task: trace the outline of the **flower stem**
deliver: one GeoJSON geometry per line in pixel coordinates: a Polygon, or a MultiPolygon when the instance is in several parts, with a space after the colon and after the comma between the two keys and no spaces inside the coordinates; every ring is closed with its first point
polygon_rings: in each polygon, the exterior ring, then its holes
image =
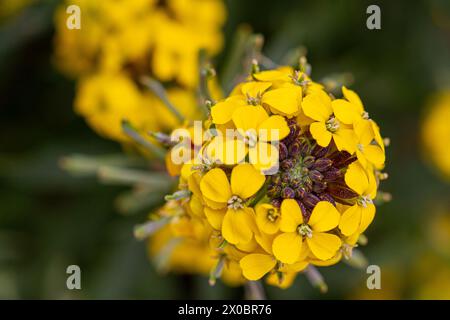
{"type": "Polygon", "coordinates": [[[185,120],[184,116],[180,113],[178,109],[170,102],[166,94],[166,92],[163,86],[157,81],[149,77],[145,76],[140,79],[141,83],[155,94],[165,105],[179,121],[179,122],[183,123],[185,120]]]}
{"type": "Polygon", "coordinates": [[[245,299],[250,300],[266,300],[266,296],[263,285],[260,281],[249,281],[245,283],[245,299]]]}

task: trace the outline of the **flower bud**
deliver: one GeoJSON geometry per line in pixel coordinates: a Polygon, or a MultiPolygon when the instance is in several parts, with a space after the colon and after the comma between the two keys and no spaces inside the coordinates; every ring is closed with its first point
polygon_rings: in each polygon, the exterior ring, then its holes
{"type": "Polygon", "coordinates": [[[317,170],[310,170],[308,174],[308,175],[313,182],[318,182],[322,181],[324,176],[317,170]]]}
{"type": "Polygon", "coordinates": [[[319,201],[320,203],[320,198],[311,193],[307,193],[304,197],[303,199],[303,203],[308,207],[311,208],[315,207],[315,206],[319,201]]]}
{"type": "Polygon", "coordinates": [[[287,199],[291,199],[295,198],[295,192],[292,188],[288,187],[286,187],[282,190],[281,194],[282,198],[287,199]]]}
{"type": "Polygon", "coordinates": [[[288,149],[284,143],[282,142],[280,142],[279,145],[279,155],[280,161],[281,161],[287,158],[289,153],[288,154],[288,149]]]}
{"type": "Polygon", "coordinates": [[[345,200],[357,198],[359,194],[357,194],[349,188],[347,186],[338,184],[330,184],[327,189],[330,194],[335,197],[341,199],[345,200]]]}
{"type": "Polygon", "coordinates": [[[312,168],[317,170],[321,172],[323,172],[327,170],[332,166],[333,162],[333,161],[327,158],[319,158],[321,159],[317,159],[313,165],[312,168]]]}

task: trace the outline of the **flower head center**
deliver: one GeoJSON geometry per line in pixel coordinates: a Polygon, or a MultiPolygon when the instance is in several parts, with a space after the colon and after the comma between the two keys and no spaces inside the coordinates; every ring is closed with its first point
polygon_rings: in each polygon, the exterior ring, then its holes
{"type": "Polygon", "coordinates": [[[251,96],[247,93],[247,104],[250,105],[256,106],[261,104],[261,98],[262,98],[260,93],[258,91],[258,93],[255,98],[251,96]]]}
{"type": "Polygon", "coordinates": [[[340,122],[333,116],[331,116],[326,122],[326,128],[329,132],[334,133],[340,128],[340,122]]]}
{"type": "Polygon", "coordinates": [[[310,226],[308,224],[304,223],[297,227],[297,230],[298,234],[302,236],[302,237],[307,236],[305,237],[311,238],[312,236],[312,230],[310,226]]]}
{"type": "Polygon", "coordinates": [[[358,205],[364,207],[365,209],[368,205],[373,203],[372,199],[370,197],[366,196],[362,196],[358,197],[357,201],[356,201],[358,205]]]}
{"type": "Polygon", "coordinates": [[[278,219],[279,215],[279,214],[276,210],[272,209],[269,209],[267,212],[267,218],[270,222],[274,222],[278,219]]]}
{"type": "Polygon", "coordinates": [[[243,203],[244,201],[239,197],[235,195],[234,195],[228,200],[227,205],[227,207],[230,209],[236,210],[240,209],[244,207],[243,203]]]}

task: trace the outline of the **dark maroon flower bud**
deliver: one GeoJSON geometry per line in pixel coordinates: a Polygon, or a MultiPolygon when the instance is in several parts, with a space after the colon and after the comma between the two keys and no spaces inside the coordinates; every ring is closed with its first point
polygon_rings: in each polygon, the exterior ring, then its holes
{"type": "Polygon", "coordinates": [[[316,157],[319,158],[320,158],[324,157],[327,153],[329,149],[327,148],[329,147],[322,147],[316,144],[311,151],[311,154],[316,157]]]}
{"type": "Polygon", "coordinates": [[[271,184],[274,185],[280,185],[282,181],[281,177],[279,176],[281,175],[273,175],[275,176],[271,176],[271,184]]]}
{"type": "Polygon", "coordinates": [[[330,184],[327,189],[328,193],[330,193],[333,197],[345,200],[349,199],[353,199],[359,196],[357,194],[349,188],[347,186],[339,184],[330,184]]]}
{"type": "Polygon", "coordinates": [[[307,168],[309,168],[314,164],[315,160],[316,159],[312,156],[307,156],[303,158],[302,165],[307,168]]]}
{"type": "Polygon", "coordinates": [[[327,201],[331,203],[332,203],[335,207],[336,203],[334,199],[330,194],[326,193],[322,193],[320,196],[320,199],[324,201],[327,201]]]}
{"type": "Polygon", "coordinates": [[[282,190],[281,194],[282,198],[287,199],[291,199],[295,198],[295,192],[292,188],[288,187],[286,187],[282,190]]]}
{"type": "Polygon", "coordinates": [[[288,141],[292,141],[297,137],[298,129],[297,125],[294,124],[289,126],[290,132],[287,138],[290,140],[288,141]]]}
{"type": "Polygon", "coordinates": [[[325,172],[323,172],[323,180],[328,182],[332,182],[337,180],[343,176],[342,172],[338,169],[334,167],[332,167],[325,172]]]}
{"type": "Polygon", "coordinates": [[[295,141],[291,143],[288,149],[289,150],[289,154],[292,158],[293,157],[297,156],[300,152],[300,144],[296,141],[295,141]]]}
{"type": "Polygon", "coordinates": [[[300,146],[300,155],[303,157],[307,156],[309,153],[309,148],[310,148],[308,144],[309,143],[303,142],[302,142],[300,146]]]}
{"type": "Polygon", "coordinates": [[[322,181],[324,175],[317,170],[310,170],[308,174],[310,178],[313,182],[318,182],[322,181]]]}
{"type": "MultiPolygon", "coordinates": [[[[296,199],[296,201],[298,205],[299,206],[303,216],[305,218],[309,218],[309,216],[310,214],[301,200],[296,199]]],[[[306,220],[308,219],[304,219],[306,220]]]]}
{"type": "Polygon", "coordinates": [[[282,182],[288,183],[290,181],[290,177],[289,173],[284,172],[283,174],[282,172],[282,178],[281,176],[282,182]]]}
{"type": "Polygon", "coordinates": [[[313,185],[313,181],[308,177],[304,180],[303,185],[304,187],[307,192],[310,192],[312,189],[313,185]]]}
{"type": "Polygon", "coordinates": [[[281,187],[277,185],[275,186],[269,187],[267,191],[267,195],[272,198],[275,198],[280,196],[281,194],[281,187]]]}
{"type": "Polygon", "coordinates": [[[306,194],[306,192],[304,188],[302,187],[298,187],[300,188],[295,189],[296,194],[296,198],[303,199],[306,194]]]}
{"type": "Polygon", "coordinates": [[[301,179],[296,178],[292,178],[290,182],[290,186],[294,189],[295,189],[299,188],[302,182],[301,179]]]}
{"type": "Polygon", "coordinates": [[[340,169],[341,168],[347,167],[350,164],[356,160],[356,157],[345,151],[341,151],[343,152],[338,152],[337,154],[333,154],[333,159],[332,157],[333,162],[333,166],[340,169]]]}
{"type": "Polygon", "coordinates": [[[291,159],[286,159],[281,162],[281,168],[285,170],[291,169],[294,165],[294,161],[291,159]]]}
{"type": "Polygon", "coordinates": [[[281,205],[283,199],[279,198],[274,198],[276,199],[272,199],[271,203],[274,207],[279,208],[281,205]]]}
{"type": "Polygon", "coordinates": [[[313,184],[313,186],[312,190],[316,193],[322,193],[327,187],[327,183],[325,182],[318,181],[313,184]]]}
{"type": "Polygon", "coordinates": [[[315,207],[315,206],[319,201],[320,203],[320,198],[319,198],[315,195],[311,193],[307,193],[304,197],[303,199],[303,203],[308,207],[311,208],[315,207]]]}
{"type": "Polygon", "coordinates": [[[332,160],[325,158],[320,158],[319,160],[318,158],[312,166],[312,169],[315,169],[321,172],[323,172],[327,170],[332,166],[333,162],[332,160]]]}
{"type": "Polygon", "coordinates": [[[279,156],[280,160],[283,160],[287,158],[288,156],[288,149],[284,143],[282,142],[280,142],[279,145],[279,156]]]}

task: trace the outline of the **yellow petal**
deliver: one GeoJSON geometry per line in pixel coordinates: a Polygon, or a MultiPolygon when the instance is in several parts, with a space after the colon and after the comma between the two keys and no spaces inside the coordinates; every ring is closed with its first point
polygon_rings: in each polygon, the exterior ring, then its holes
{"type": "Polygon", "coordinates": [[[215,210],[208,207],[204,207],[204,213],[207,219],[207,220],[212,227],[217,230],[221,230],[222,226],[222,222],[224,218],[226,212],[226,208],[219,210],[215,210]]]}
{"type": "Polygon", "coordinates": [[[337,99],[332,101],[332,106],[333,112],[337,119],[342,122],[346,124],[351,124],[361,119],[361,113],[359,113],[356,107],[352,104],[345,100],[341,99],[337,99]]]}
{"type": "Polygon", "coordinates": [[[237,210],[228,209],[227,213],[226,213],[222,223],[222,235],[229,243],[233,244],[244,243],[248,243],[251,239],[253,235],[252,228],[252,221],[253,217],[251,216],[249,211],[241,209],[237,210]]]}
{"type": "Polygon", "coordinates": [[[359,227],[361,222],[362,211],[360,206],[356,204],[351,207],[348,208],[343,214],[341,218],[341,220],[339,224],[339,228],[341,231],[345,236],[349,236],[355,233],[359,227]]]}
{"type": "Polygon", "coordinates": [[[385,160],[385,154],[381,147],[380,147],[376,145],[367,145],[363,147],[363,153],[367,159],[368,161],[377,166],[381,166],[384,164],[385,160]]]}
{"type": "Polygon", "coordinates": [[[231,97],[225,100],[221,101],[214,105],[211,109],[211,114],[213,123],[218,124],[224,124],[232,120],[232,116],[236,110],[245,105],[244,100],[231,97]]]}
{"type": "Polygon", "coordinates": [[[354,190],[354,191],[360,195],[363,195],[369,186],[368,178],[364,169],[358,162],[352,162],[349,166],[345,174],[345,182],[347,186],[354,190]]]}
{"type": "Polygon", "coordinates": [[[200,197],[199,197],[194,194],[193,194],[189,202],[189,207],[193,215],[198,216],[196,217],[203,218],[204,216],[204,208],[200,197]]]}
{"type": "Polygon", "coordinates": [[[317,203],[313,210],[308,223],[312,228],[314,232],[321,232],[328,231],[338,226],[340,218],[340,214],[336,208],[330,202],[326,201],[321,201],[317,203]]]}
{"type": "Polygon", "coordinates": [[[265,120],[269,118],[266,111],[262,106],[245,106],[236,110],[233,115],[232,119],[237,129],[239,129],[245,133],[247,130],[252,129],[257,130],[260,124],[264,122],[265,120]]]}
{"type": "Polygon", "coordinates": [[[241,259],[239,263],[243,273],[244,277],[249,280],[254,281],[258,280],[275,267],[277,261],[272,257],[268,255],[262,254],[250,254],[241,259]]]}
{"type": "Polygon", "coordinates": [[[258,73],[253,74],[253,77],[258,80],[263,81],[267,81],[271,82],[276,81],[290,81],[289,75],[288,73],[277,70],[265,70],[267,71],[262,71],[258,73]]]}
{"type": "Polygon", "coordinates": [[[241,90],[244,95],[244,96],[248,96],[254,98],[255,98],[262,95],[267,89],[271,87],[272,84],[269,82],[267,82],[251,81],[246,83],[242,85],[241,90]]]}
{"type": "Polygon", "coordinates": [[[216,168],[207,172],[200,182],[200,188],[203,195],[205,197],[216,202],[222,203],[226,203],[232,196],[229,182],[225,173],[223,170],[216,168]]]}
{"type": "Polygon", "coordinates": [[[264,141],[278,141],[283,139],[291,132],[284,117],[276,115],[270,117],[262,122],[259,126],[258,134],[259,136],[259,140],[264,141]]]}
{"type": "Polygon", "coordinates": [[[270,235],[263,232],[255,232],[255,234],[254,234],[256,242],[260,245],[262,249],[266,251],[267,253],[272,254],[272,247],[273,241],[276,236],[276,234],[270,234],[270,235]]]}
{"type": "Polygon", "coordinates": [[[223,202],[216,202],[205,197],[203,197],[204,203],[205,201],[206,206],[210,207],[212,209],[217,210],[225,208],[227,205],[227,203],[223,202]]]}
{"type": "Polygon", "coordinates": [[[216,136],[205,149],[206,155],[212,162],[218,162],[227,165],[233,165],[242,162],[245,158],[247,154],[248,150],[245,142],[240,139],[229,138],[222,136],[216,136]]]}
{"type": "Polygon", "coordinates": [[[359,96],[353,91],[348,89],[344,86],[343,85],[342,90],[343,94],[346,99],[350,102],[355,105],[355,106],[359,112],[359,114],[362,114],[364,112],[364,108],[361,100],[359,96]]]}
{"type": "Polygon", "coordinates": [[[306,240],[308,244],[309,249],[310,249],[314,256],[321,260],[326,260],[330,259],[335,255],[337,251],[341,246],[342,243],[340,238],[337,236],[332,234],[319,232],[320,233],[313,233],[312,237],[310,238],[307,237],[306,240]]]}
{"type": "Polygon", "coordinates": [[[310,130],[311,134],[316,141],[320,146],[324,147],[328,146],[332,138],[332,133],[327,130],[324,122],[315,122],[310,125],[310,130]]]}
{"type": "Polygon", "coordinates": [[[363,120],[354,124],[354,131],[356,135],[358,143],[364,145],[369,145],[372,141],[374,138],[374,132],[372,126],[372,122],[369,120],[363,120]]]}
{"type": "Polygon", "coordinates": [[[338,150],[340,151],[344,150],[347,151],[352,154],[355,152],[356,148],[356,142],[357,140],[354,132],[352,129],[340,128],[337,132],[333,133],[333,139],[335,143],[338,150]]]}
{"type": "Polygon", "coordinates": [[[283,88],[285,87],[272,90],[265,93],[262,100],[263,104],[269,105],[273,111],[280,114],[288,116],[296,114],[299,110],[301,93],[301,87],[295,87],[298,89],[290,88],[283,88]]]}
{"type": "Polygon", "coordinates": [[[303,216],[300,208],[296,201],[292,199],[285,199],[281,205],[281,213],[280,230],[284,232],[295,232],[298,225],[303,224],[303,216]]]}
{"type": "Polygon", "coordinates": [[[333,112],[331,105],[331,100],[329,96],[322,90],[315,93],[310,94],[305,97],[302,102],[302,109],[306,116],[315,120],[324,122],[327,121],[333,112]]]}
{"type": "Polygon", "coordinates": [[[295,232],[289,233],[283,233],[279,235],[274,239],[272,249],[274,254],[277,259],[284,263],[291,264],[297,262],[302,250],[302,246],[303,242],[302,237],[295,232]]]}
{"type": "Polygon", "coordinates": [[[242,199],[247,199],[254,195],[257,191],[261,188],[265,181],[265,176],[263,175],[250,164],[240,164],[235,167],[232,171],[231,178],[231,188],[233,195],[237,195],[242,199]]]}
{"type": "Polygon", "coordinates": [[[358,232],[360,233],[364,232],[367,228],[372,222],[375,216],[376,208],[374,204],[368,204],[367,207],[363,208],[362,207],[361,223],[359,227],[358,232]]]}
{"type": "Polygon", "coordinates": [[[235,244],[236,248],[243,252],[246,252],[251,253],[257,251],[258,247],[258,244],[254,238],[253,236],[250,241],[246,243],[240,243],[242,242],[235,244]]]}

